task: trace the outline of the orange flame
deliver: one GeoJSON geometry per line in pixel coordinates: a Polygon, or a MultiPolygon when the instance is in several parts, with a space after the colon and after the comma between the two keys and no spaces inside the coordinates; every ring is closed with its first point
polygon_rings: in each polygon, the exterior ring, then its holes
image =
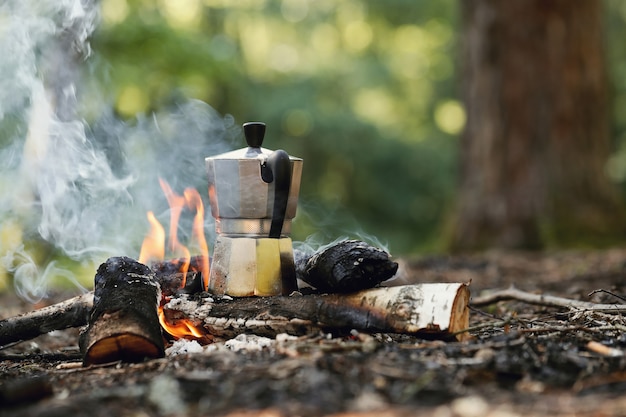
{"type": "Polygon", "coordinates": [[[143,242],[139,257],[139,262],[146,264],[151,261],[160,261],[164,259],[165,253],[165,234],[164,229],[155,217],[153,211],[147,212],[147,217],[151,227],[143,242]]]}
{"type": "Polygon", "coordinates": [[[210,271],[209,261],[208,248],[204,231],[204,207],[199,193],[194,189],[189,188],[184,191],[185,200],[187,203],[188,207],[193,207],[196,211],[193,222],[192,229],[192,236],[196,239],[201,255],[200,269],[203,279],[203,285],[205,289],[208,288],[209,275],[210,271]]]}
{"type": "MultiPolygon", "coordinates": [[[[195,211],[192,227],[192,238],[200,254],[196,257],[198,266],[192,269],[201,272],[204,289],[208,288],[208,280],[210,271],[208,247],[204,232],[204,206],[200,195],[195,189],[189,188],[185,189],[183,196],[176,194],[164,180],[160,179],[160,184],[170,207],[170,218],[169,237],[167,249],[174,260],[170,261],[174,264],[180,264],[178,269],[183,275],[181,288],[185,288],[187,275],[191,262],[191,253],[187,246],[183,245],[178,238],[179,220],[184,209],[195,211]]],[[[152,211],[146,213],[150,226],[150,230],[143,241],[138,262],[145,263],[164,260],[166,252],[165,241],[165,230],[156,218],[152,211]]],[[[180,320],[175,323],[168,322],[163,311],[163,307],[159,307],[159,320],[162,326],[168,333],[177,338],[191,337],[200,338],[204,333],[187,320],[180,320]]]]}
{"type": "Polygon", "coordinates": [[[186,283],[186,277],[191,259],[190,251],[178,239],[177,232],[181,213],[186,203],[185,197],[176,194],[164,180],[159,179],[160,184],[170,207],[170,214],[169,244],[169,248],[173,256],[183,260],[179,270],[183,275],[181,287],[184,288],[186,283]]]}
{"type": "Polygon", "coordinates": [[[165,315],[163,307],[159,306],[158,312],[159,322],[165,331],[176,339],[185,338],[195,338],[199,339],[204,337],[204,332],[199,329],[186,319],[182,319],[175,322],[168,321],[165,315]]]}

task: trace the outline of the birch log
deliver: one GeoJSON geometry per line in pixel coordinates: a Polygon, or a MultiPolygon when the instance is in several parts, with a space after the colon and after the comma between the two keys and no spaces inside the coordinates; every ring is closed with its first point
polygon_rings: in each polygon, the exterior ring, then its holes
{"type": "Polygon", "coordinates": [[[345,330],[353,329],[368,332],[403,333],[429,338],[462,340],[467,335],[462,330],[468,329],[469,320],[469,303],[470,293],[467,285],[459,283],[427,283],[403,286],[374,288],[351,294],[315,294],[286,297],[243,298],[239,299],[190,298],[182,295],[173,299],[163,307],[166,320],[174,324],[180,320],[188,320],[197,328],[203,328],[207,334],[229,338],[245,332],[272,337],[282,333],[301,335],[317,330],[345,330]]]}

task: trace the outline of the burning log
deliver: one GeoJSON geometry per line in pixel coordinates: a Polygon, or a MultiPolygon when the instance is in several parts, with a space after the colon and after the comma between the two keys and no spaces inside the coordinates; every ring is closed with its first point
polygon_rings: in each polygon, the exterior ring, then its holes
{"type": "MultiPolygon", "coordinates": [[[[93,291],[69,299],[62,302],[15,316],[0,320],[0,349],[24,341],[29,340],[52,331],[83,326],[87,324],[93,305],[93,291]]],[[[180,273],[167,262],[154,264],[155,276],[161,287],[162,296],[170,296],[180,293],[194,293],[202,291],[202,275],[198,272],[190,272],[185,275],[180,273]]]]}
{"type": "MultiPolygon", "coordinates": [[[[176,323],[183,320],[211,335],[222,337],[232,337],[242,333],[251,333],[268,336],[284,333],[298,335],[322,329],[352,329],[374,332],[405,333],[434,338],[463,340],[463,334],[456,333],[468,328],[469,316],[469,290],[466,284],[427,283],[404,286],[375,288],[348,295],[331,294],[323,295],[315,294],[286,297],[280,296],[256,298],[197,298],[190,300],[184,295],[174,296],[163,308],[165,323],[176,323]]],[[[81,296],[47,308],[48,317],[60,315],[73,302],[83,301],[88,304],[87,297],[81,296]]],[[[33,322],[29,319],[28,314],[12,318],[20,323],[19,329],[28,329],[23,334],[33,335],[41,326],[29,327],[33,322]]],[[[0,340],[6,343],[27,339],[20,333],[4,333],[4,328],[0,325],[0,340]]],[[[55,329],[53,325],[52,324],[46,323],[47,332],[55,329]]],[[[76,326],[84,325],[87,321],[86,317],[84,323],[76,322],[76,326]]]]}
{"type": "Polygon", "coordinates": [[[87,329],[80,335],[79,344],[83,357],[83,364],[88,365],[121,360],[131,362],[141,361],[145,358],[156,358],[164,356],[164,344],[157,311],[161,298],[161,290],[153,272],[145,265],[126,257],[110,258],[100,266],[95,276],[95,286],[92,309],[87,329]]]}
{"type": "Polygon", "coordinates": [[[158,262],[151,265],[151,269],[155,272],[155,277],[160,286],[163,297],[183,293],[189,294],[202,292],[204,288],[203,282],[203,278],[200,267],[204,260],[202,256],[193,256],[188,261],[188,272],[184,273],[180,272],[180,265],[184,263],[185,259],[182,259],[158,262]]]}
{"type": "Polygon", "coordinates": [[[175,322],[182,320],[190,321],[196,328],[203,328],[208,334],[229,338],[245,332],[272,337],[282,333],[301,335],[317,330],[347,330],[354,329],[362,331],[411,334],[429,338],[462,340],[465,336],[461,331],[467,329],[469,322],[469,304],[470,293],[466,284],[432,283],[370,289],[351,294],[315,294],[286,297],[281,296],[257,298],[220,299],[202,298],[193,300],[178,298],[164,305],[165,320],[175,322]]]}
{"type": "MultiPolygon", "coordinates": [[[[122,312],[133,307],[139,300],[139,294],[147,288],[150,295],[144,295],[149,320],[141,323],[139,327],[142,332],[149,324],[151,336],[140,340],[153,340],[156,353],[161,349],[154,325],[156,293],[151,294],[158,282],[165,302],[171,299],[163,310],[165,321],[174,324],[180,320],[187,320],[210,334],[227,337],[241,333],[275,334],[284,332],[298,334],[314,329],[353,328],[357,330],[422,334],[445,338],[467,327],[469,291],[464,284],[427,284],[371,289],[355,294],[311,294],[302,296],[237,299],[214,299],[202,298],[203,302],[186,300],[182,293],[198,293],[203,287],[203,277],[196,267],[202,261],[198,258],[191,258],[187,275],[177,272],[176,261],[154,264],[152,270],[128,258],[114,258],[100,268],[96,277],[96,307],[91,317],[91,327],[97,327],[96,309],[100,316],[111,317],[105,310],[115,305],[122,307],[122,312]],[[116,299],[112,304],[99,306],[108,280],[119,288],[107,291],[116,299]],[[121,290],[127,285],[140,287],[136,290],[121,290]]],[[[322,290],[345,291],[374,286],[392,276],[398,265],[391,261],[388,253],[359,241],[345,241],[328,247],[312,256],[296,251],[296,270],[299,276],[322,290]]],[[[53,330],[82,326],[88,323],[93,294],[89,293],[43,309],[0,321],[0,348],[9,344],[30,339],[53,330]]],[[[90,329],[80,343],[87,350],[97,339],[94,332],[104,336],[106,331],[90,329]]],[[[125,331],[137,327],[132,318],[120,317],[120,321],[130,321],[131,325],[125,331]]],[[[105,330],[112,331],[117,324],[105,330]]]]}
{"type": "Polygon", "coordinates": [[[335,293],[350,293],[373,287],[393,277],[397,271],[398,264],[392,261],[390,254],[383,250],[361,241],[353,240],[345,240],[329,246],[308,257],[303,252],[295,251],[297,277],[322,292],[335,293]]]}

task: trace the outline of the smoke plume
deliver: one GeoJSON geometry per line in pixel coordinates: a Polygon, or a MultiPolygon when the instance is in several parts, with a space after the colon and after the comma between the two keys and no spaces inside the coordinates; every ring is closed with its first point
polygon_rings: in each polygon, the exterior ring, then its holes
{"type": "Polygon", "coordinates": [[[100,262],[112,255],[137,256],[142,237],[148,228],[145,212],[152,209],[163,222],[167,217],[167,206],[157,181],[161,176],[179,193],[186,187],[196,187],[203,195],[207,193],[203,157],[224,151],[234,132],[232,118],[221,116],[207,104],[197,101],[181,103],[170,111],[149,115],[139,115],[130,125],[117,120],[105,101],[96,106],[100,115],[88,123],[81,111],[84,102],[99,96],[95,91],[83,96],[81,79],[93,54],[88,39],[97,25],[98,15],[97,2],[93,0],[6,0],[0,3],[0,164],[0,248],[4,268],[12,274],[16,290],[23,297],[33,301],[45,296],[51,278],[76,279],[69,271],[31,251],[27,242],[41,242],[52,253],[60,253],[78,262],[100,262]]]}

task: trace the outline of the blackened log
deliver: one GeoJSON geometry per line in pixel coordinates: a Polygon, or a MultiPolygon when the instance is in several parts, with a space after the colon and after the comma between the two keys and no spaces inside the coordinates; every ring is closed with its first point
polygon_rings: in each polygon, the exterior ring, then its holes
{"type": "Polygon", "coordinates": [[[202,292],[204,290],[203,285],[203,277],[201,272],[201,268],[203,260],[203,256],[192,256],[189,260],[188,272],[184,274],[180,272],[181,266],[185,261],[185,259],[170,260],[157,262],[151,265],[151,269],[155,272],[156,278],[160,285],[164,296],[172,295],[180,293],[186,293],[190,294],[202,292]]]}
{"type": "MultiPolygon", "coordinates": [[[[23,341],[29,340],[52,331],[83,326],[87,324],[93,307],[94,292],[92,291],[56,304],[0,320],[0,349],[4,348],[23,341]]],[[[178,272],[178,266],[171,266],[175,263],[161,262],[152,266],[157,282],[161,285],[162,297],[171,296],[181,293],[194,293],[202,291],[202,274],[196,271],[188,272],[186,278],[186,285],[182,288],[183,274],[178,272]]],[[[192,257],[191,267],[193,266],[195,257],[192,257]]]]}
{"type": "Polygon", "coordinates": [[[128,257],[114,257],[109,259],[98,268],[95,278],[94,302],[87,329],[80,335],[79,344],[83,357],[83,365],[88,365],[116,361],[137,362],[147,358],[164,357],[164,342],[158,316],[158,308],[161,298],[161,291],[153,271],[148,267],[128,257]]]}
{"type": "Polygon", "coordinates": [[[322,292],[333,293],[349,293],[373,287],[393,277],[397,271],[399,265],[392,260],[388,252],[361,241],[353,240],[346,240],[329,246],[307,258],[301,253],[296,252],[296,269],[298,278],[322,292]]]}
{"type": "MultiPolygon", "coordinates": [[[[294,251],[297,277],[324,292],[352,292],[372,287],[392,277],[398,269],[397,263],[393,262],[387,252],[360,241],[343,241],[329,246],[313,255],[298,250],[294,251]]],[[[50,331],[86,325],[91,308],[93,293],[88,293],[57,304],[0,321],[0,349],[8,345],[33,338],[50,331]]],[[[172,261],[154,264],[152,268],[161,287],[163,296],[175,295],[179,293],[194,293],[202,289],[202,273],[194,271],[188,272],[185,280],[186,284],[181,290],[183,275],[178,272],[178,265],[172,261]]],[[[195,269],[194,264],[199,263],[199,259],[192,257],[189,269],[195,269]]]]}

